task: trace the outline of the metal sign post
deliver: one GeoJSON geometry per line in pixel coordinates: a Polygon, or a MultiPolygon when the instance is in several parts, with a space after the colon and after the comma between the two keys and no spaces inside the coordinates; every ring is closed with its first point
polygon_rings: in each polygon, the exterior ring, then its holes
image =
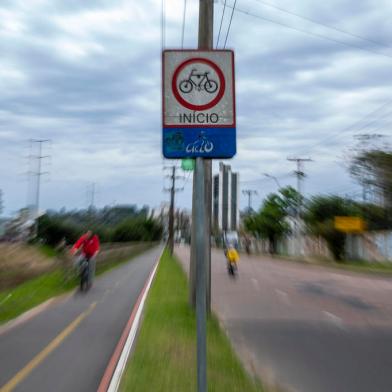
{"type": "Polygon", "coordinates": [[[195,178],[195,195],[194,199],[195,205],[195,237],[194,239],[196,247],[196,316],[197,338],[197,370],[198,392],[207,392],[207,378],[206,374],[207,350],[206,334],[207,336],[206,317],[206,264],[204,258],[205,254],[204,250],[205,246],[205,213],[204,209],[205,197],[205,176],[203,158],[198,157],[196,161],[195,173],[197,174],[195,178]]]}
{"type": "Polygon", "coordinates": [[[206,323],[209,298],[210,267],[211,203],[211,159],[230,158],[236,154],[235,92],[234,79],[234,53],[230,50],[212,50],[213,30],[213,0],[200,0],[199,19],[199,50],[165,50],[162,54],[163,107],[162,120],[163,154],[165,158],[173,159],[196,158],[194,173],[192,204],[192,244],[190,272],[191,298],[195,290],[197,329],[197,378],[198,392],[207,392],[207,351],[206,342],[207,328],[206,323]],[[195,282],[191,279],[196,275],[195,282]]]}

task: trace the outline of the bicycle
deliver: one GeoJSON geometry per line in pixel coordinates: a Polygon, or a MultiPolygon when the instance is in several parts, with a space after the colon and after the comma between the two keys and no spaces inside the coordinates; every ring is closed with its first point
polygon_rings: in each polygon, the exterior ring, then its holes
{"type": "Polygon", "coordinates": [[[88,291],[90,287],[89,280],[89,261],[87,258],[83,258],[80,263],[79,269],[80,281],[80,290],[83,291],[88,291]]]}
{"type": "Polygon", "coordinates": [[[226,250],[225,249],[225,254],[227,263],[227,267],[229,275],[234,278],[235,278],[236,275],[238,271],[238,265],[239,257],[237,252],[234,248],[230,248],[226,250]]]}
{"type": "Polygon", "coordinates": [[[197,69],[192,69],[190,74],[188,78],[181,81],[179,85],[180,91],[184,93],[190,93],[194,88],[198,91],[205,91],[211,94],[217,91],[218,87],[218,83],[208,77],[209,72],[207,71],[203,73],[197,73],[197,69]],[[193,79],[197,79],[197,83],[193,80],[193,79]]]}

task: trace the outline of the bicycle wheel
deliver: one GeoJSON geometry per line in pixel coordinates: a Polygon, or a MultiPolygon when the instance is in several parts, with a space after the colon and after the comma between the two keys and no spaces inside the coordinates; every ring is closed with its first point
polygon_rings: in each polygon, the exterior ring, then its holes
{"type": "Polygon", "coordinates": [[[84,263],[82,266],[82,268],[80,274],[80,290],[83,291],[88,288],[88,265],[85,265],[88,263],[84,263]]]}
{"type": "Polygon", "coordinates": [[[184,80],[180,82],[179,87],[180,91],[184,93],[190,93],[192,91],[193,87],[192,83],[188,80],[184,80]]]}
{"type": "Polygon", "coordinates": [[[205,91],[207,91],[209,93],[213,93],[217,91],[218,87],[218,83],[213,80],[207,80],[204,86],[205,91]]]}

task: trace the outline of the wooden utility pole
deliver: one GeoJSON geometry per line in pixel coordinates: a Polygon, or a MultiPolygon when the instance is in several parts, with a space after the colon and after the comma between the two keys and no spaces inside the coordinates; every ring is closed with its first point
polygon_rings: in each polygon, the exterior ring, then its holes
{"type": "MultiPolygon", "coordinates": [[[[206,290],[206,299],[207,313],[210,313],[211,307],[211,230],[212,222],[211,218],[212,206],[212,160],[203,158],[203,162],[205,187],[204,185],[205,201],[204,209],[205,213],[205,229],[204,233],[205,237],[204,256],[206,268],[206,279],[207,283],[206,290]]],[[[198,50],[213,50],[213,0],[199,0],[199,23],[198,50]]],[[[195,245],[196,241],[192,240],[191,245],[189,299],[192,306],[196,307],[196,261],[195,257],[196,251],[195,245]]],[[[193,184],[192,209],[192,230],[191,234],[193,240],[195,235],[195,182],[197,174],[197,169],[194,173],[193,184]]]]}
{"type": "MultiPolygon", "coordinates": [[[[198,392],[207,392],[207,311],[210,307],[210,286],[211,228],[211,207],[212,199],[211,195],[212,169],[212,160],[199,157],[196,160],[194,179],[192,219],[192,250],[191,260],[195,265],[191,266],[190,271],[196,275],[191,277],[191,281],[194,281],[194,289],[191,287],[191,296],[195,290],[197,341],[197,388],[198,392]]],[[[199,0],[199,33],[198,46],[200,50],[208,50],[212,49],[213,43],[213,0],[199,0]]]]}

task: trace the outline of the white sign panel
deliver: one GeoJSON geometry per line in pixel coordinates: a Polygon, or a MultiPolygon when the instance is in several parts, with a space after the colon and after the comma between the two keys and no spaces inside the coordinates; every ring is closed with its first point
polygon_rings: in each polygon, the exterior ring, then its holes
{"type": "Polygon", "coordinates": [[[226,127],[235,127],[234,80],[234,53],[229,50],[204,51],[180,50],[168,50],[163,52],[163,127],[195,127],[199,128],[226,127]]]}

